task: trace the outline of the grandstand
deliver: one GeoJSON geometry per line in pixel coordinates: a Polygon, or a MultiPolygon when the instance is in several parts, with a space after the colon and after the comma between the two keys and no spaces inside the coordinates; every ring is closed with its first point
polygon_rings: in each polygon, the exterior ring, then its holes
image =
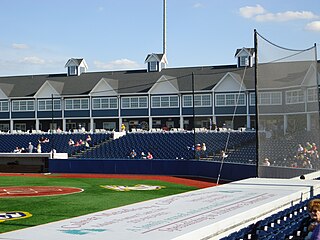
{"type": "MultiPolygon", "coordinates": [[[[313,57],[314,48],[298,52],[282,48],[276,56],[263,55],[257,63],[257,52],[269,53],[272,44],[259,36],[260,49],[243,48],[236,51],[237,65],[197,67],[174,69],[160,67],[167,58],[162,54],[152,54],[147,57],[148,70],[89,73],[80,71],[86,65],[83,59],[71,59],[67,62],[68,74],[8,77],[0,78],[0,89],[5,97],[1,100],[0,125],[0,153],[12,153],[16,147],[27,148],[29,142],[36,146],[40,141],[42,153],[66,153],[68,157],[60,160],[51,155],[46,171],[57,173],[155,174],[206,178],[212,180],[223,180],[230,183],[209,190],[211,195],[226,193],[231,190],[244,196],[255,194],[261,190],[270,201],[259,198],[259,204],[248,202],[249,207],[223,215],[225,220],[213,220],[198,228],[188,230],[186,239],[221,239],[225,240],[252,239],[290,239],[306,235],[307,201],[319,196],[318,171],[320,167],[317,148],[312,154],[307,151],[300,156],[297,151],[299,144],[313,143],[320,147],[319,132],[318,62],[313,57]],[[141,152],[152,152],[154,160],[142,159],[141,152]],[[206,152],[197,152],[197,145],[207,145],[206,152]],[[263,166],[262,162],[266,157],[271,161],[271,166],[263,166]],[[134,149],[138,154],[136,158],[130,158],[129,153],[134,149]],[[70,68],[78,68],[77,75],[70,75],[70,68]],[[156,63],[159,69],[150,69],[151,63],[156,63]],[[126,132],[121,132],[121,124],[126,125],[126,132]],[[26,85],[20,83],[31,80],[33,84],[26,85]],[[76,144],[69,144],[71,138],[76,144]],[[289,57],[281,56],[289,52],[289,57]],[[42,137],[49,141],[41,142],[42,137]],[[87,142],[88,134],[92,139],[87,142]],[[201,235],[203,228],[206,233],[201,235]]],[[[0,171],[7,170],[8,161],[0,162],[0,171]]],[[[167,239],[181,239],[176,236],[167,239]]],[[[196,204],[189,204],[190,209],[196,204]]]]}

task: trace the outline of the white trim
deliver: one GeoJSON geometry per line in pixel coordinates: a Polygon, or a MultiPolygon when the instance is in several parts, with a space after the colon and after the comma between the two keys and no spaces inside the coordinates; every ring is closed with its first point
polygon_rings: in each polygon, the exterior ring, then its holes
{"type": "Polygon", "coordinates": [[[121,97],[121,109],[148,109],[148,96],[141,96],[131,97],[133,96],[129,97],[129,96],[127,97],[121,97]],[[138,106],[136,107],[132,107],[132,99],[134,98],[138,98],[138,106]],[[131,106],[127,107],[123,107],[123,100],[125,99],[129,99],[129,105],[131,106]],[[146,99],[146,105],[145,107],[141,107],[140,104],[140,99],[146,99]]]}
{"type": "Polygon", "coordinates": [[[201,101],[200,99],[201,104],[199,105],[195,104],[195,107],[212,107],[213,103],[212,105],[212,93],[205,93],[201,94],[186,94],[182,95],[182,106],[185,108],[189,107],[193,107],[193,96],[194,96],[196,100],[196,97],[201,97],[201,101]],[[208,105],[203,105],[203,96],[206,96],[207,94],[210,98],[210,104],[208,105]],[[191,97],[191,105],[186,106],[185,103],[185,96],[187,96],[191,97]]]}
{"type": "Polygon", "coordinates": [[[89,110],[90,108],[90,103],[89,98],[68,98],[64,99],[64,107],[65,105],[64,110],[66,111],[70,111],[85,110],[89,110]],[[81,102],[81,100],[87,100],[88,102],[88,106],[87,108],[83,108],[81,102]],[[80,108],[76,108],[75,110],[74,105],[74,101],[76,100],[80,100],[80,108]],[[67,109],[66,105],[67,106],[67,104],[66,104],[68,100],[69,101],[71,100],[72,102],[72,107],[71,109],[67,109]]]}
{"type": "Polygon", "coordinates": [[[285,101],[287,105],[296,104],[300,104],[305,103],[305,92],[301,89],[295,89],[297,90],[293,90],[287,91],[285,93],[285,101]],[[296,96],[292,96],[292,93],[297,93],[297,95],[296,96]],[[300,97],[304,98],[301,101],[300,97]],[[291,100],[290,102],[288,101],[289,99],[291,100]],[[299,94],[302,93],[302,95],[299,94]]]}
{"type": "Polygon", "coordinates": [[[11,108],[12,112],[34,112],[35,110],[35,101],[33,100],[13,100],[11,106],[12,110],[11,108]],[[23,102],[27,103],[26,104],[26,109],[25,110],[21,110],[21,103],[23,102]],[[20,103],[18,104],[19,106],[19,110],[15,110],[13,109],[14,105],[14,103],[20,103]],[[33,103],[32,105],[32,109],[28,109],[28,104],[27,104],[28,102],[32,102],[33,103]]]}
{"type": "Polygon", "coordinates": [[[92,110],[106,110],[110,109],[115,110],[113,109],[118,109],[118,98],[116,97],[94,97],[90,100],[92,100],[91,106],[92,110]],[[106,108],[101,107],[102,103],[101,104],[101,100],[105,100],[104,99],[108,100],[108,107],[106,108]],[[110,104],[110,100],[113,100],[113,98],[116,102],[116,107],[111,107],[110,104]],[[94,100],[100,100],[99,103],[100,107],[96,108],[94,105],[94,100]]]}
{"type": "Polygon", "coordinates": [[[245,93],[241,92],[243,93],[219,93],[215,94],[215,106],[218,107],[225,107],[242,106],[246,106],[246,100],[245,93]],[[225,103],[227,102],[226,96],[230,95],[229,96],[233,95],[234,97],[234,104],[230,105],[225,103]],[[224,99],[224,104],[218,105],[217,96],[225,96],[224,99]],[[244,100],[244,103],[243,104],[239,104],[239,102],[237,98],[235,97],[238,96],[243,96],[244,100]]]}
{"type": "Polygon", "coordinates": [[[179,96],[177,95],[158,95],[156,96],[151,96],[151,108],[159,108],[157,109],[162,108],[179,108],[180,104],[179,106],[179,96]],[[162,98],[164,98],[167,97],[169,98],[168,104],[169,102],[169,106],[161,106],[162,104],[161,105],[162,101],[162,98]],[[155,98],[160,98],[160,106],[154,106],[153,103],[153,99],[155,98]],[[171,97],[176,97],[177,99],[177,105],[175,106],[171,106],[171,97]]]}

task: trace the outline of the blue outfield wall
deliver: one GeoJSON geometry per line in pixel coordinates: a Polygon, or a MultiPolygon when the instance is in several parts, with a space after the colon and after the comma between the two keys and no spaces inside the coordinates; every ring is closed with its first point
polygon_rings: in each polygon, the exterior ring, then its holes
{"type": "MultiPolygon", "coordinates": [[[[111,174],[135,174],[158,175],[181,176],[198,177],[211,178],[216,179],[218,176],[221,163],[209,161],[185,160],[140,160],[122,159],[116,160],[94,159],[49,159],[49,172],[54,173],[88,173],[111,174]]],[[[224,163],[222,169],[220,177],[221,180],[234,181],[258,176],[257,175],[256,165],[248,165],[228,163],[224,163]]]]}

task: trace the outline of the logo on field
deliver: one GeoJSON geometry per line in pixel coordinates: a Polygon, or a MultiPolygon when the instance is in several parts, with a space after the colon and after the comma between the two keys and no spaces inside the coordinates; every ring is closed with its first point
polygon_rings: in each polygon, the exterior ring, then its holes
{"type": "Polygon", "coordinates": [[[5,221],[12,220],[17,220],[30,217],[33,215],[27,212],[17,211],[19,212],[0,212],[0,223],[5,221]]]}
{"type": "Polygon", "coordinates": [[[101,187],[112,190],[119,191],[133,191],[131,190],[140,191],[157,190],[159,190],[166,187],[162,186],[155,186],[140,184],[138,184],[133,186],[129,186],[111,185],[104,185],[106,186],[101,185],[101,187]]]}

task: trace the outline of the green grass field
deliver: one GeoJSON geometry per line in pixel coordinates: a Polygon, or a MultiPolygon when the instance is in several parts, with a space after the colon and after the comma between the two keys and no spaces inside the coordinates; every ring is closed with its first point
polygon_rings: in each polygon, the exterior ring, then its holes
{"type": "Polygon", "coordinates": [[[9,176],[0,176],[0,187],[13,186],[48,186],[75,187],[84,189],[84,192],[67,195],[32,197],[0,198],[0,213],[16,211],[22,211],[31,213],[32,217],[23,219],[0,222],[0,233],[11,231],[69,218],[104,210],[139,202],[162,197],[194,190],[198,188],[188,186],[155,180],[120,179],[106,178],[64,178],[9,176]],[[153,191],[136,191],[120,192],[106,189],[101,187],[101,185],[119,185],[132,186],[137,184],[142,184],[164,186],[165,188],[153,191]]]}

